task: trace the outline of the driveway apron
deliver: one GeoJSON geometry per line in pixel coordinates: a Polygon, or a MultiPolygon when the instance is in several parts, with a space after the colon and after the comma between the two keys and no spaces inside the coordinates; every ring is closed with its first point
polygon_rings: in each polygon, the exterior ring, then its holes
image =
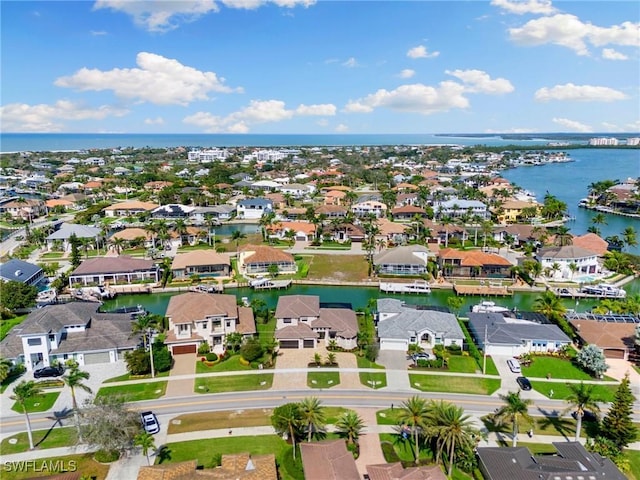
{"type": "Polygon", "coordinates": [[[366,466],[386,463],[381,447],[379,436],[375,431],[375,427],[377,426],[376,409],[364,408],[355,409],[366,426],[364,432],[359,438],[360,453],[356,463],[359,472],[363,477],[367,473],[366,466]]]}
{"type": "Polygon", "coordinates": [[[378,364],[385,366],[387,373],[387,385],[386,390],[399,391],[407,391],[411,390],[411,387],[407,368],[409,364],[406,353],[401,351],[392,351],[386,350],[384,351],[380,351],[377,361],[378,364]]]}
{"type": "MultiPolygon", "coordinates": [[[[170,377],[181,375],[195,375],[196,355],[192,354],[182,354],[173,356],[174,364],[170,372],[170,377]]],[[[194,391],[195,380],[193,377],[177,380],[169,380],[166,391],[165,397],[177,397],[189,395],[193,395],[194,391]]]]}

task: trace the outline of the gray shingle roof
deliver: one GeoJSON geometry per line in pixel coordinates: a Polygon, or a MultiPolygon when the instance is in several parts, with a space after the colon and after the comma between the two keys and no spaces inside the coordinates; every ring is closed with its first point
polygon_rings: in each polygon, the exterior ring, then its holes
{"type": "Polygon", "coordinates": [[[39,274],[42,270],[39,266],[17,259],[12,259],[3,264],[0,264],[0,279],[3,279],[7,281],[19,281],[27,284],[30,279],[39,274]]]}
{"type": "Polygon", "coordinates": [[[425,266],[427,263],[426,256],[431,254],[429,249],[423,246],[417,245],[412,245],[408,246],[402,246],[387,250],[374,256],[374,264],[377,265],[385,264],[404,265],[418,265],[425,266]],[[424,258],[420,258],[416,253],[424,255],[424,258]]]}
{"type": "Polygon", "coordinates": [[[95,227],[84,225],[63,223],[59,229],[48,236],[45,240],[65,240],[70,238],[74,233],[77,238],[95,238],[101,234],[101,230],[95,227]]]}
{"type": "Polygon", "coordinates": [[[469,328],[475,335],[479,343],[483,344],[484,340],[485,324],[487,327],[487,341],[492,345],[522,345],[523,340],[540,340],[552,342],[567,343],[571,343],[571,339],[556,325],[546,324],[541,324],[525,320],[510,318],[506,318],[502,315],[498,313],[483,313],[469,312],[469,328]]]}
{"type": "MultiPolygon", "coordinates": [[[[382,313],[396,313],[393,317],[387,318],[378,322],[378,336],[381,338],[387,338],[406,339],[410,334],[410,332],[417,332],[428,330],[440,335],[445,338],[452,339],[464,339],[464,334],[454,314],[430,310],[419,310],[403,306],[400,307],[400,312],[396,314],[397,304],[390,304],[391,312],[381,309],[381,303],[378,299],[378,311],[382,313]]],[[[383,301],[382,306],[386,305],[383,301]]]]}
{"type": "Polygon", "coordinates": [[[594,252],[577,246],[569,245],[567,246],[542,248],[536,257],[540,258],[563,259],[568,260],[572,259],[587,258],[597,256],[594,252]]]}

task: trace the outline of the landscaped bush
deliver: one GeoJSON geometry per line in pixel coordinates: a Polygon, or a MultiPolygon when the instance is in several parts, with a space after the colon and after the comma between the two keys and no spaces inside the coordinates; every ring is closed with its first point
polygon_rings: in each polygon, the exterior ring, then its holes
{"type": "Polygon", "coordinates": [[[462,347],[456,344],[452,344],[447,347],[448,352],[452,355],[462,355],[462,347]]]}
{"type": "Polygon", "coordinates": [[[94,455],[95,460],[100,463],[111,463],[118,460],[120,458],[120,454],[117,450],[110,451],[98,450],[94,455]]]}
{"type": "Polygon", "coordinates": [[[377,344],[371,344],[366,346],[365,355],[366,359],[373,363],[377,360],[378,355],[379,351],[379,345],[377,344]]]}
{"type": "Polygon", "coordinates": [[[395,463],[401,461],[400,457],[398,456],[392,443],[384,441],[381,444],[382,451],[385,459],[387,463],[395,463]]]}
{"type": "Polygon", "coordinates": [[[154,360],[154,365],[155,371],[160,372],[168,371],[172,365],[172,358],[171,354],[166,346],[156,349],[155,345],[153,350],[154,360]]]}
{"type": "Polygon", "coordinates": [[[150,358],[149,353],[141,349],[140,349],[129,352],[125,352],[125,360],[127,367],[127,369],[131,375],[145,375],[150,373],[151,367],[150,362],[150,358]]]}
{"type": "Polygon", "coordinates": [[[262,357],[264,353],[264,349],[262,345],[259,340],[255,338],[251,338],[241,346],[240,351],[242,358],[250,362],[257,360],[262,357]]]}
{"type": "Polygon", "coordinates": [[[211,362],[215,362],[218,360],[218,356],[216,353],[212,352],[208,353],[207,353],[205,357],[207,361],[211,362]]]}
{"type": "Polygon", "coordinates": [[[198,355],[205,355],[209,353],[210,351],[210,347],[208,343],[207,342],[203,342],[205,343],[200,344],[197,351],[198,355]]]}
{"type": "Polygon", "coordinates": [[[444,361],[442,358],[438,358],[434,360],[417,359],[417,365],[418,367],[427,368],[444,368],[444,361]]]}

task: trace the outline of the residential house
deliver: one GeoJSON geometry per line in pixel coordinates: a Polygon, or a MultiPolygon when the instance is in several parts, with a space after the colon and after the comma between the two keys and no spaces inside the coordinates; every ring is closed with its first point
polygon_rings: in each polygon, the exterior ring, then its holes
{"type": "Polygon", "coordinates": [[[358,322],[354,311],[346,308],[321,308],[318,296],[304,295],[288,295],[279,297],[275,313],[276,321],[276,330],[275,337],[279,342],[281,348],[316,348],[320,342],[326,346],[331,342],[346,350],[350,350],[357,347],[358,322]]]}
{"type": "Polygon", "coordinates": [[[387,207],[384,203],[376,200],[368,200],[364,201],[359,201],[355,203],[351,206],[351,211],[358,217],[363,217],[369,215],[373,215],[378,218],[386,215],[387,207]]]}
{"type": "Polygon", "coordinates": [[[317,215],[325,215],[327,219],[344,218],[347,214],[347,208],[339,205],[322,205],[317,207],[315,211],[317,215]]]}
{"type": "Polygon", "coordinates": [[[221,454],[220,466],[213,468],[199,469],[197,460],[192,460],[175,463],[165,463],[148,466],[141,466],[138,471],[137,480],[261,480],[278,480],[278,473],[274,454],[256,455],[248,453],[241,453],[237,454],[221,454]]]}
{"type": "Polygon", "coordinates": [[[551,279],[556,280],[572,280],[577,279],[581,276],[599,274],[601,270],[598,260],[598,256],[595,252],[573,245],[540,248],[535,258],[541,263],[546,276],[551,279]]]}
{"type": "Polygon", "coordinates": [[[247,245],[240,249],[238,256],[238,267],[241,273],[245,275],[258,275],[268,273],[270,265],[277,265],[279,274],[295,274],[297,271],[297,266],[294,257],[289,253],[279,249],[267,246],[257,245],[247,245]]]}
{"type": "Polygon", "coordinates": [[[392,216],[394,221],[411,220],[417,217],[422,218],[426,218],[427,214],[424,209],[416,206],[410,205],[406,205],[392,209],[392,216]]]}
{"type": "MultiPolygon", "coordinates": [[[[535,244],[546,231],[544,227],[540,232],[540,227],[533,226],[528,224],[511,224],[495,227],[492,232],[492,237],[496,242],[510,244],[514,246],[521,246],[527,243],[531,243],[535,244]]],[[[483,232],[478,228],[474,228],[471,234],[474,237],[475,243],[484,241],[483,232]]]]}
{"type": "Polygon", "coordinates": [[[436,202],[433,207],[437,217],[440,219],[444,217],[459,218],[468,215],[470,218],[476,216],[486,220],[490,215],[485,204],[477,200],[469,200],[454,198],[441,202],[436,202]]]}
{"type": "Polygon", "coordinates": [[[336,440],[326,440],[318,442],[302,442],[299,444],[304,475],[305,480],[326,480],[330,479],[351,480],[360,480],[361,478],[352,453],[347,449],[345,439],[338,439],[336,440]]]}
{"type": "Polygon", "coordinates": [[[232,205],[224,204],[223,205],[205,206],[196,207],[190,214],[189,218],[194,225],[206,225],[209,218],[214,219],[219,222],[229,220],[235,215],[236,207],[232,205]]]}
{"type": "Polygon", "coordinates": [[[29,285],[35,286],[42,282],[45,278],[43,269],[41,267],[19,259],[11,259],[4,263],[0,264],[0,281],[17,281],[29,285]]]}
{"type": "MultiPolygon", "coordinates": [[[[636,350],[635,339],[635,335],[638,324],[633,316],[627,316],[626,321],[607,321],[607,315],[585,314],[578,313],[571,316],[569,320],[582,344],[586,344],[595,345],[602,349],[605,357],[609,358],[629,360],[630,354],[632,355],[636,350]]],[[[617,320],[622,316],[617,316],[617,320]]]]}
{"type": "Polygon", "coordinates": [[[590,232],[583,235],[573,237],[572,245],[578,247],[591,251],[597,254],[598,256],[603,257],[608,251],[609,246],[608,242],[595,233],[590,233],[590,232]]]}
{"type": "Polygon", "coordinates": [[[160,270],[153,260],[146,260],[123,255],[116,257],[96,257],[85,260],[74,270],[69,275],[69,286],[78,288],[84,286],[130,284],[135,283],[157,283],[160,279],[160,270]]]}
{"type": "Polygon", "coordinates": [[[375,222],[379,232],[375,236],[377,242],[381,242],[385,245],[394,244],[404,244],[408,240],[407,225],[393,222],[385,218],[380,218],[375,222]]]}
{"type": "Polygon", "coordinates": [[[281,186],[280,190],[284,195],[288,194],[295,198],[299,199],[311,194],[315,191],[315,187],[310,184],[306,184],[292,183],[281,186]]]}
{"type": "Polygon", "coordinates": [[[153,247],[154,237],[151,232],[141,228],[135,227],[131,227],[116,232],[109,237],[109,243],[113,246],[116,239],[122,239],[129,244],[134,244],[138,243],[142,245],[146,248],[150,248],[153,247]]]}
{"type": "Polygon", "coordinates": [[[281,240],[286,240],[288,231],[294,232],[294,237],[292,238],[296,241],[312,241],[314,238],[316,230],[316,226],[314,224],[307,222],[279,222],[268,228],[270,238],[277,238],[281,240]]]}
{"type": "Polygon", "coordinates": [[[346,192],[338,190],[332,190],[327,192],[324,196],[324,205],[342,205],[345,201],[346,192]]]}
{"type": "Polygon", "coordinates": [[[18,199],[9,201],[0,205],[0,213],[5,213],[9,215],[14,219],[21,219],[30,222],[34,219],[47,213],[47,209],[44,201],[37,199],[30,199],[20,198],[18,199]]]}
{"type": "Polygon", "coordinates": [[[200,344],[207,342],[212,351],[219,354],[225,351],[225,341],[228,334],[236,332],[241,333],[245,339],[252,336],[257,332],[252,308],[237,306],[236,295],[222,294],[212,294],[201,292],[190,292],[170,297],[165,316],[169,319],[169,326],[165,342],[174,354],[195,354],[200,344]]]}
{"type": "Polygon", "coordinates": [[[89,239],[93,242],[96,242],[100,238],[102,233],[100,228],[91,226],[78,224],[62,223],[59,229],[46,237],[47,247],[51,251],[57,243],[61,243],[64,251],[71,252],[71,245],[70,240],[73,235],[79,240],[89,239]]]}
{"type": "Polygon", "coordinates": [[[497,222],[503,224],[516,223],[521,220],[523,209],[534,209],[536,216],[542,205],[532,202],[513,199],[509,199],[504,202],[498,207],[492,209],[492,213],[496,216],[497,222]]]}
{"type": "Polygon", "coordinates": [[[382,251],[374,256],[373,261],[377,274],[382,275],[422,275],[427,273],[427,268],[428,258],[431,254],[429,249],[420,245],[410,245],[406,246],[402,246],[382,251]]]}
{"type": "Polygon", "coordinates": [[[144,188],[146,191],[150,191],[155,194],[159,193],[161,191],[165,188],[171,187],[173,184],[173,182],[167,181],[150,181],[144,184],[144,188]]]}
{"type": "Polygon", "coordinates": [[[135,349],[140,340],[131,335],[131,318],[129,314],[102,313],[98,311],[100,304],[96,302],[72,302],[64,304],[46,306],[31,312],[20,325],[14,327],[0,344],[4,357],[12,360],[16,363],[23,363],[28,371],[51,365],[56,361],[64,362],[73,359],[81,365],[101,363],[113,363],[123,358],[124,352],[135,349]]]}
{"type": "Polygon", "coordinates": [[[219,253],[213,250],[196,250],[184,253],[178,253],[173,260],[171,267],[172,274],[174,279],[179,280],[189,279],[191,276],[196,275],[200,277],[229,277],[231,274],[231,262],[228,254],[219,253]]]}
{"type": "Polygon", "coordinates": [[[590,480],[602,479],[613,480],[623,480],[627,478],[609,458],[604,457],[597,453],[588,452],[583,445],[578,442],[552,442],[557,451],[557,455],[535,455],[526,447],[477,447],[476,452],[481,472],[486,480],[502,480],[506,479],[529,480],[590,480]]]}
{"type": "Polygon", "coordinates": [[[74,207],[74,203],[69,200],[67,200],[60,198],[53,198],[55,199],[50,199],[45,202],[45,207],[46,205],[47,212],[61,211],[63,212],[74,207]]]}
{"type": "Polygon", "coordinates": [[[529,320],[504,316],[500,313],[481,313],[472,312],[468,313],[469,321],[469,330],[479,348],[489,355],[496,355],[517,356],[527,353],[548,353],[558,351],[563,347],[571,344],[572,340],[556,325],[549,323],[541,323],[529,320]]]}
{"type": "Polygon", "coordinates": [[[152,210],[151,215],[154,219],[163,219],[168,220],[187,219],[196,207],[178,204],[167,204],[158,207],[152,210]]]}
{"type": "Polygon", "coordinates": [[[160,206],[152,202],[131,201],[127,201],[114,204],[103,209],[106,217],[121,217],[134,216],[142,213],[151,212],[160,206]]]}
{"type": "Polygon", "coordinates": [[[241,200],[237,203],[237,214],[238,218],[259,220],[263,214],[273,211],[273,202],[264,198],[251,198],[247,199],[241,200]]]}
{"type": "Polygon", "coordinates": [[[423,466],[404,468],[401,462],[390,463],[366,466],[367,473],[370,480],[448,480],[446,476],[439,465],[423,466]]]}
{"type": "Polygon", "coordinates": [[[505,258],[496,254],[484,252],[477,250],[471,250],[463,251],[450,248],[446,248],[438,251],[438,261],[439,267],[445,276],[450,277],[466,277],[505,278],[510,276],[510,271],[512,264],[505,258]]]}
{"type": "Polygon", "coordinates": [[[349,223],[344,223],[337,225],[331,225],[324,231],[328,231],[331,236],[331,240],[341,243],[350,241],[353,242],[363,242],[365,237],[365,232],[362,226],[349,223]]]}
{"type": "Polygon", "coordinates": [[[381,350],[392,350],[407,351],[410,344],[416,344],[428,349],[438,345],[450,346],[454,345],[463,346],[464,334],[455,316],[451,313],[425,309],[404,304],[401,300],[386,298],[377,299],[377,330],[381,350]]]}

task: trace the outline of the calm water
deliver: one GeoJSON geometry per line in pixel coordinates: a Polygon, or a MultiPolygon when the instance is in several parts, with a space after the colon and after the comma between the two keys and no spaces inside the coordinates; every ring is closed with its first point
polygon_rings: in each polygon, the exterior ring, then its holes
{"type": "MultiPolygon", "coordinates": [[[[567,227],[575,234],[584,234],[592,224],[591,220],[596,212],[576,207],[580,200],[588,195],[588,185],[595,182],[609,179],[614,180],[621,180],[640,177],[640,150],[617,149],[610,150],[578,149],[569,151],[570,155],[575,161],[570,163],[560,163],[531,167],[521,167],[500,172],[502,176],[512,182],[534,193],[541,203],[547,191],[561,200],[566,202],[571,216],[575,216],[575,221],[568,222],[567,227]]],[[[605,214],[607,221],[607,225],[599,225],[602,237],[621,234],[626,227],[632,226],[636,229],[640,242],[640,220],[616,215],[605,214]]],[[[628,249],[631,253],[640,254],[640,247],[628,249]]]]}
{"type": "MultiPolygon", "coordinates": [[[[300,294],[307,295],[318,295],[322,303],[350,303],[354,309],[366,308],[370,300],[383,297],[401,299],[409,304],[417,304],[443,306],[447,307],[447,298],[455,294],[449,290],[435,290],[429,295],[396,295],[382,294],[377,288],[369,287],[342,287],[295,285],[288,290],[272,291],[261,291],[257,292],[249,288],[229,289],[225,293],[234,294],[239,298],[248,297],[250,301],[255,298],[261,298],[271,310],[276,307],[279,296],[300,294]]],[[[105,302],[103,309],[109,310],[121,307],[134,306],[140,304],[152,313],[164,315],[170,298],[180,292],[133,295],[121,295],[105,302]]],[[[492,300],[498,304],[525,311],[531,311],[538,293],[518,293],[510,297],[465,297],[465,302],[460,312],[469,310],[472,306],[484,300],[492,300]]],[[[564,300],[566,307],[579,311],[587,311],[597,305],[597,300],[582,300],[578,303],[570,299],[564,300]]],[[[629,294],[640,294],[640,280],[636,280],[625,288],[629,294]]]]}

